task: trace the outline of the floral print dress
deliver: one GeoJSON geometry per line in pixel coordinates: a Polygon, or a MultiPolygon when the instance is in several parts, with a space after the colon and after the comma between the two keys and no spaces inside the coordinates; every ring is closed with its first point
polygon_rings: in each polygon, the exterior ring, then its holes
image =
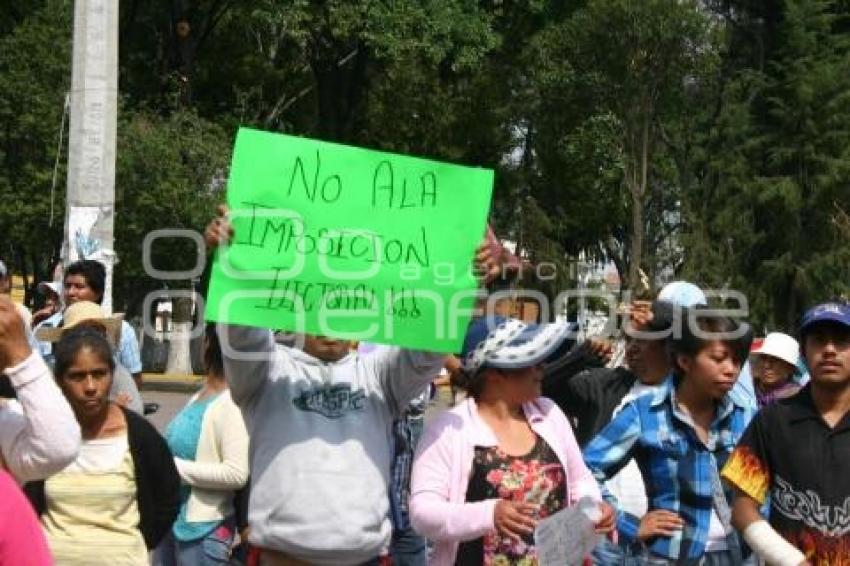
{"type": "MultiPolygon", "coordinates": [[[[470,503],[497,498],[518,502],[534,503],[540,506],[536,519],[541,519],[551,515],[563,508],[567,499],[565,473],[562,465],[550,447],[541,437],[537,436],[533,447],[529,453],[523,456],[510,456],[497,447],[476,447],[474,460],[467,491],[466,501],[470,503]]],[[[534,566],[538,564],[537,555],[532,535],[528,535],[519,541],[499,535],[495,530],[478,539],[462,543],[459,547],[455,564],[459,566],[534,566]]]]}

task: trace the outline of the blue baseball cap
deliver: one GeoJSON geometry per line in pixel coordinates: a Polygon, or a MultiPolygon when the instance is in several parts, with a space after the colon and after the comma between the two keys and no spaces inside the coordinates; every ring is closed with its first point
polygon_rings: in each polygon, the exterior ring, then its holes
{"type": "Polygon", "coordinates": [[[562,352],[560,348],[567,340],[575,337],[575,325],[565,320],[547,324],[529,324],[517,319],[495,316],[474,319],[467,332],[461,355],[464,370],[471,374],[484,367],[491,367],[503,369],[519,369],[550,362],[562,352]]]}
{"type": "Polygon", "coordinates": [[[850,328],[850,305],[843,303],[831,302],[818,305],[810,309],[803,315],[800,325],[800,334],[803,335],[815,324],[823,322],[833,322],[850,328]]]}

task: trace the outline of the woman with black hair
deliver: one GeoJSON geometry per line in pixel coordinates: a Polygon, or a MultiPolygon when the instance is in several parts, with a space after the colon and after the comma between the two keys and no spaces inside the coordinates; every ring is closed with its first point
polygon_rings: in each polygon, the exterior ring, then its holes
{"type": "Polygon", "coordinates": [[[568,419],[553,402],[540,396],[544,363],[551,362],[571,330],[567,322],[531,326],[515,319],[495,317],[474,320],[467,333],[462,353],[463,365],[460,384],[469,394],[464,402],[427,423],[414,460],[411,483],[410,516],[413,528],[436,544],[428,563],[437,566],[484,564],[539,564],[534,532],[538,521],[585,500],[599,510],[595,519],[596,532],[607,535],[614,527],[613,509],[602,502],[593,478],[585,466],[568,419]]]}
{"type": "Polygon", "coordinates": [[[648,555],[638,561],[644,564],[683,564],[730,565],[743,563],[741,547],[730,523],[731,492],[721,484],[719,472],[753,415],[750,408],[737,404],[730,395],[748,351],[751,338],[749,326],[725,317],[713,316],[707,308],[683,309],[681,329],[675,329],[667,345],[673,373],[661,388],[627,404],[585,449],[584,458],[600,485],[606,498],[616,506],[617,502],[604,487],[604,482],[634,457],[643,475],[650,511],[641,518],[618,511],[618,532],[626,541],[645,546],[648,555]]]}
{"type": "Polygon", "coordinates": [[[171,526],[178,511],[179,477],[165,441],[144,418],[109,401],[108,395],[115,365],[110,345],[102,334],[90,328],[76,328],[66,331],[55,347],[55,373],[58,384],[69,402],[81,427],[83,441],[77,459],[60,472],[45,481],[29,484],[27,491],[41,519],[53,555],[58,564],[67,565],[148,564],[148,551],[156,546],[171,526]]]}
{"type": "Polygon", "coordinates": [[[183,484],[180,495],[181,505],[177,519],[167,535],[156,550],[153,562],[155,566],[196,566],[228,563],[236,529],[234,505],[234,494],[246,484],[248,477],[248,436],[241,412],[231,399],[225,378],[221,349],[214,323],[209,323],[206,328],[204,362],[207,374],[204,385],[168,425],[165,435],[183,484]]]}

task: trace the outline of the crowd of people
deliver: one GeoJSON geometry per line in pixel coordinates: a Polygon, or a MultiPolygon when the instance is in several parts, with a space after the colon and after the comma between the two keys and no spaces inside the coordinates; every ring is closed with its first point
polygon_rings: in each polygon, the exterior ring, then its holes
{"type": "MultiPolygon", "coordinates": [[[[208,323],[204,339],[205,382],[160,434],[143,414],[139,344],[131,325],[101,309],[106,271],[97,261],[81,260],[66,267],[61,281],[39,285],[44,305],[32,314],[7,298],[9,272],[0,264],[0,565],[158,565],[246,564],[268,566],[333,565],[538,565],[538,523],[589,500],[595,511],[587,517],[598,541],[584,562],[606,566],[632,564],[839,566],[850,563],[850,307],[840,300],[816,305],[805,313],[798,327],[756,339],[747,321],[712,310],[700,288],[680,281],[667,287],[652,301],[636,301],[623,309],[624,366],[610,367],[611,344],[600,338],[575,344],[575,327],[567,321],[527,323],[499,310],[474,316],[457,356],[308,335],[297,346],[280,344],[271,329],[208,323]],[[426,419],[424,414],[438,382],[461,392],[452,407],[426,419]]],[[[486,239],[474,257],[485,284],[501,269],[505,259],[486,239]]],[[[226,246],[235,234],[222,209],[204,234],[210,248],[226,246]]]]}

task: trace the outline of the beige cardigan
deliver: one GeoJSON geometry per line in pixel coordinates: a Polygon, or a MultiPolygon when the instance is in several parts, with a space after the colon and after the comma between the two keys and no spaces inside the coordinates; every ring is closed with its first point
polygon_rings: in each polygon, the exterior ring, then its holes
{"type": "MultiPolygon", "coordinates": [[[[209,406],[203,416],[195,461],[191,461],[175,458],[175,463],[182,481],[192,488],[187,504],[186,518],[190,522],[215,521],[224,519],[233,513],[233,493],[244,486],[249,476],[248,453],[249,439],[241,412],[232,400],[229,390],[224,390],[209,406]]],[[[189,404],[196,400],[197,394],[190,399],[189,404]]]]}

